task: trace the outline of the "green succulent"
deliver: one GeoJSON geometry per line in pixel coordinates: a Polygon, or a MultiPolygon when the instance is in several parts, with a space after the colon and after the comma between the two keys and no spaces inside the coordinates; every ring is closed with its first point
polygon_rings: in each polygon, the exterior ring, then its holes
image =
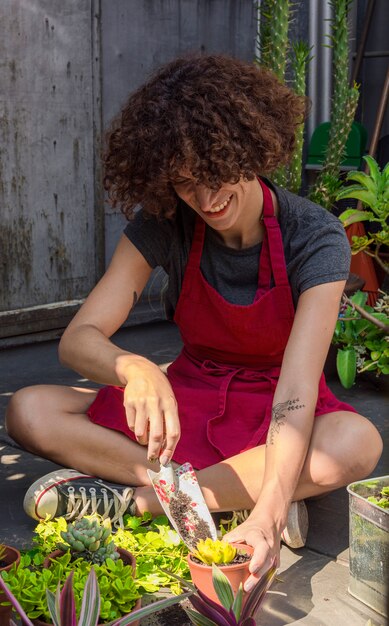
{"type": "Polygon", "coordinates": [[[206,564],[211,565],[212,563],[219,564],[227,564],[234,560],[237,552],[236,548],[227,542],[218,540],[213,540],[209,538],[205,540],[200,540],[197,544],[196,549],[191,554],[206,564]]]}
{"type": "Polygon", "coordinates": [[[98,520],[84,517],[80,520],[68,525],[66,531],[61,531],[61,536],[65,543],[61,542],[57,544],[59,549],[65,551],[70,551],[74,556],[81,557],[92,563],[98,564],[102,564],[109,558],[115,561],[119,558],[119,554],[114,543],[111,539],[111,528],[105,522],[102,525],[98,520]]]}

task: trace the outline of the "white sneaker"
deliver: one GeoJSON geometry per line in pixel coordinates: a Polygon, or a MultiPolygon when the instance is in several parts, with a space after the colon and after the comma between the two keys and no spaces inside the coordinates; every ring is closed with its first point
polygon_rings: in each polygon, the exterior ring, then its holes
{"type": "Polygon", "coordinates": [[[110,483],[98,478],[86,475],[72,469],[63,469],[48,474],[33,483],[26,493],[23,504],[25,512],[31,517],[37,520],[62,516],[69,521],[79,519],[86,515],[97,513],[104,518],[110,518],[112,522],[122,527],[124,513],[134,514],[135,504],[132,498],[134,491],[132,487],[110,483]]]}
{"type": "Polygon", "coordinates": [[[294,549],[304,547],[306,542],[308,531],[308,525],[309,525],[307,508],[304,501],[295,501],[291,503],[288,513],[287,523],[285,528],[281,535],[281,540],[289,547],[294,549]]]}

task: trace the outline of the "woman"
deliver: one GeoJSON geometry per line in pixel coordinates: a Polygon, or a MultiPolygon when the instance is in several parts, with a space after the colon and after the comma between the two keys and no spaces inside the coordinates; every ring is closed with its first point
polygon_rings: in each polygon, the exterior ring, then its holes
{"type": "MultiPolygon", "coordinates": [[[[293,151],[296,126],[304,116],[305,102],[263,69],[219,55],[173,60],[130,97],[116,129],[111,133],[105,163],[105,185],[114,206],[118,204],[130,220],[108,269],[69,326],[60,343],[60,360],[88,378],[108,386],[99,391],[43,386],[21,390],[12,398],[7,415],[8,432],[24,447],[79,472],[58,472],[41,479],[30,488],[25,501],[26,510],[33,516],[80,513],[111,506],[116,518],[126,510],[161,512],[146,472],[154,460],[193,463],[210,511],[252,509],[248,519],[231,532],[227,539],[244,541],[256,547],[246,588],[250,588],[279,552],[280,537],[290,512],[304,514],[304,507],[295,503],[365,477],[374,469],[381,452],[381,440],[373,425],[349,406],[337,400],[326,386],[322,371],[337,317],[341,295],[348,275],[349,247],[340,222],[320,207],[275,187],[262,177],[289,161],[293,151]],[[108,338],[119,328],[138,299],[154,266],[163,265],[169,277],[166,297],[167,309],[181,331],[184,348],[165,376],[153,362],[114,346],[108,338]]],[[[296,524],[297,540],[304,543],[296,524]]]]}

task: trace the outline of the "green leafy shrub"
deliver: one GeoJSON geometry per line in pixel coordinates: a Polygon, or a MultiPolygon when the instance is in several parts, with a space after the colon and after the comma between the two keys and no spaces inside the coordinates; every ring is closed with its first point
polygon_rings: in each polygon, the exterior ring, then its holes
{"type": "Polygon", "coordinates": [[[389,487],[383,487],[381,491],[379,496],[370,496],[366,499],[369,501],[384,509],[389,509],[389,487]]]}
{"type": "Polygon", "coordinates": [[[383,293],[373,308],[367,305],[367,293],[359,291],[350,298],[344,297],[346,303],[337,322],[332,342],[338,346],[337,359],[337,369],[340,381],[345,388],[349,388],[353,385],[357,373],[368,371],[375,372],[377,376],[384,374],[389,374],[389,295],[383,293]],[[367,314],[370,319],[363,316],[367,314]]]}

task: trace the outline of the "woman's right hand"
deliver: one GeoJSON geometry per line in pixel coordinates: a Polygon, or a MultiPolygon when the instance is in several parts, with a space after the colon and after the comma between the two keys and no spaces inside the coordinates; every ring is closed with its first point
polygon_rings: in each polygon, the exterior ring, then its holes
{"type": "Polygon", "coordinates": [[[117,370],[125,384],[124,393],[124,405],[128,426],[134,433],[139,443],[143,445],[148,445],[148,460],[157,460],[160,456],[160,461],[164,465],[170,461],[180,437],[180,426],[177,405],[173,390],[166,376],[159,367],[147,359],[137,355],[122,355],[117,358],[117,370]]]}

